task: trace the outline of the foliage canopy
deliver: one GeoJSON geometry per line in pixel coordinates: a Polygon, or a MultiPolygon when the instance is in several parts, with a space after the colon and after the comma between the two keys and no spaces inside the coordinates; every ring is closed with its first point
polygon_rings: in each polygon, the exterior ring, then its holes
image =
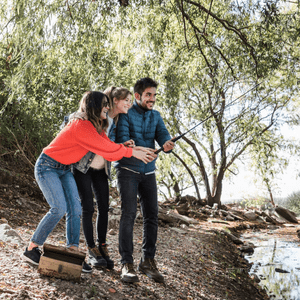
{"type": "MultiPolygon", "coordinates": [[[[109,85],[131,87],[138,78],[148,76],[155,78],[160,84],[157,109],[161,111],[172,134],[176,135],[212,115],[210,119],[192,133],[177,143],[176,150],[177,157],[162,155],[164,168],[160,168],[159,179],[168,188],[177,184],[176,194],[191,185],[205,187],[205,196],[210,204],[220,203],[224,178],[236,173],[237,161],[252,153],[269,153],[267,145],[273,145],[275,158],[277,146],[285,140],[280,134],[280,125],[290,121],[297,123],[296,106],[300,107],[298,97],[300,20],[298,4],[285,1],[226,1],[156,0],[109,1],[9,0],[3,2],[0,12],[0,27],[1,70],[0,78],[1,156],[19,150],[33,164],[43,147],[47,145],[58,131],[65,115],[76,110],[84,90],[103,90],[109,85]],[[245,96],[236,101],[231,102],[245,92],[245,96]]],[[[196,195],[200,198],[199,188],[196,195]]]]}

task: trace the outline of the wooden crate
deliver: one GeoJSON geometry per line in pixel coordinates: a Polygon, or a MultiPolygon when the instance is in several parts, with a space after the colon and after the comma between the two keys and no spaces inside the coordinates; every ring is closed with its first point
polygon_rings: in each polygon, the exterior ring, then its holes
{"type": "Polygon", "coordinates": [[[71,280],[76,282],[80,282],[82,268],[83,264],[86,254],[81,251],[76,251],[60,246],[55,246],[48,244],[44,244],[43,251],[43,255],[42,255],[39,263],[38,272],[44,275],[63,279],[67,280],[71,280]]]}

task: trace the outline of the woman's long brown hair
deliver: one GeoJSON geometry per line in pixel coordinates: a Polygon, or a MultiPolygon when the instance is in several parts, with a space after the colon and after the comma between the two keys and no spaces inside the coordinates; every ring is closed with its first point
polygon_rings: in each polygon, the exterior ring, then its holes
{"type": "Polygon", "coordinates": [[[82,112],[86,113],[87,119],[93,124],[96,129],[98,133],[100,133],[108,127],[108,123],[107,119],[101,120],[100,115],[102,110],[104,106],[102,105],[106,102],[110,103],[108,97],[104,93],[96,91],[89,91],[84,94],[82,100],[81,98],[80,104],[79,111],[82,112]]]}

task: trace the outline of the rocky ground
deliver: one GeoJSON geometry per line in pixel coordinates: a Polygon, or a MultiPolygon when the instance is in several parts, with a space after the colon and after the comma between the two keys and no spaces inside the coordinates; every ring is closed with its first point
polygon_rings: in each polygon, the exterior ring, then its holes
{"type": "MultiPolygon", "coordinates": [[[[248,272],[251,266],[243,257],[237,246],[225,232],[230,232],[236,235],[245,228],[264,227],[265,225],[247,221],[215,223],[211,219],[202,220],[195,218],[197,222],[189,226],[177,223],[171,226],[160,223],[157,247],[157,264],[165,278],[165,284],[156,283],[139,273],[140,282],[135,284],[125,284],[120,281],[120,268],[116,230],[111,230],[108,239],[111,256],[116,264],[114,270],[104,270],[94,269],[91,274],[82,274],[80,283],[49,277],[39,274],[37,268],[22,261],[20,257],[39,221],[47,211],[47,204],[44,200],[30,172],[25,173],[15,169],[8,164],[0,160],[0,226],[9,226],[11,239],[0,239],[0,299],[165,299],[188,300],[205,299],[232,300],[269,299],[265,291],[261,289],[254,279],[249,276],[248,272]]],[[[65,240],[65,233],[64,220],[62,220],[46,242],[55,245],[64,246],[65,240]]],[[[134,232],[135,258],[135,264],[139,262],[142,239],[141,219],[137,219],[134,232]]],[[[86,251],[83,235],[81,235],[81,250],[86,251]]]]}

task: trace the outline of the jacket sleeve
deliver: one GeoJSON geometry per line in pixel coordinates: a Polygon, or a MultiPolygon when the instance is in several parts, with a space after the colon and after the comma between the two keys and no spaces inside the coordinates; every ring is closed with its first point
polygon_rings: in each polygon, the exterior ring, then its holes
{"type": "Polygon", "coordinates": [[[110,140],[114,142],[116,139],[116,126],[114,122],[113,123],[109,131],[108,136],[110,140]]]}
{"type": "Polygon", "coordinates": [[[116,137],[115,142],[118,143],[123,143],[129,140],[130,140],[129,120],[128,114],[120,114],[119,116],[118,125],[117,123],[116,137]]]}
{"type": "MultiPolygon", "coordinates": [[[[161,116],[159,112],[157,112],[158,114],[158,122],[156,127],[155,138],[156,140],[160,146],[161,147],[163,146],[165,142],[171,139],[171,137],[167,129],[161,116]]],[[[170,152],[172,151],[167,151],[170,152]]]]}
{"type": "Polygon", "coordinates": [[[105,133],[98,134],[95,128],[90,121],[77,120],[79,121],[72,121],[75,123],[74,130],[74,137],[77,143],[84,148],[103,157],[104,158],[109,161],[115,161],[119,160],[124,157],[132,157],[132,148],[127,148],[121,144],[117,144],[109,140],[105,133]]]}

